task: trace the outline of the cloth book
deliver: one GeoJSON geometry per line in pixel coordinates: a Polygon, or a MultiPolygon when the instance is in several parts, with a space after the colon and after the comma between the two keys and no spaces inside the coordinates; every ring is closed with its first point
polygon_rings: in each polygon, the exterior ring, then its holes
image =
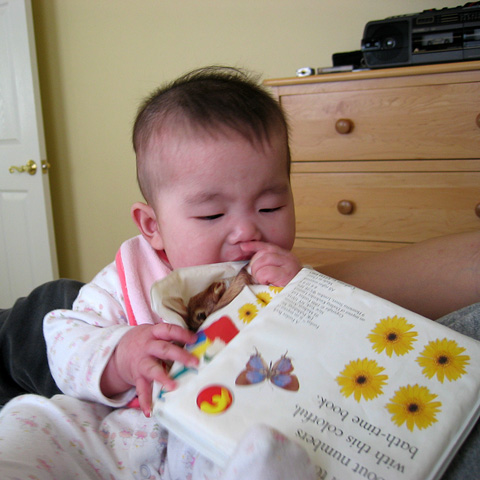
{"type": "MultiPolygon", "coordinates": [[[[224,466],[248,427],[258,423],[271,425],[307,450],[316,468],[318,479],[395,479],[422,480],[439,478],[479,417],[480,408],[480,343],[383,299],[305,267],[284,289],[276,289],[262,285],[247,285],[231,303],[208,316],[199,333],[197,344],[186,346],[202,360],[197,370],[174,364],[171,374],[176,377],[179,387],[168,393],[158,385],[155,394],[154,413],[163,425],[220,466],[224,466]]],[[[230,276],[243,266],[235,263],[187,269],[179,275],[155,284],[152,289],[152,306],[167,321],[181,323],[182,319],[163,305],[163,297],[179,293],[186,300],[213,280],[230,276]],[[186,288],[184,279],[195,277],[195,281],[186,288]]]]}

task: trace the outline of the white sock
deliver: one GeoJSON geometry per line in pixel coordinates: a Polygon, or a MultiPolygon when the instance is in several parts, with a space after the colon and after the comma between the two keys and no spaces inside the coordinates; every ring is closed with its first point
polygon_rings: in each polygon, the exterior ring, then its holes
{"type": "Polygon", "coordinates": [[[315,470],[305,449],[287,438],[283,434],[272,428],[265,425],[257,425],[249,430],[237,447],[224,472],[221,480],[315,480],[315,470]]]}

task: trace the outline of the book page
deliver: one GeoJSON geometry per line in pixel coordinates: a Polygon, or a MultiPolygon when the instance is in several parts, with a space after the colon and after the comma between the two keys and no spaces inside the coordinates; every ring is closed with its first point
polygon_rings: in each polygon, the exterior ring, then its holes
{"type": "Polygon", "coordinates": [[[316,466],[318,479],[438,479],[459,438],[463,437],[478,415],[479,381],[476,374],[480,366],[480,343],[384,300],[305,268],[285,289],[208,364],[179,389],[168,394],[159,408],[161,419],[219,464],[225,463],[249,425],[260,422],[270,424],[304,447],[316,466]],[[220,402],[224,410],[214,411],[220,402]]]}

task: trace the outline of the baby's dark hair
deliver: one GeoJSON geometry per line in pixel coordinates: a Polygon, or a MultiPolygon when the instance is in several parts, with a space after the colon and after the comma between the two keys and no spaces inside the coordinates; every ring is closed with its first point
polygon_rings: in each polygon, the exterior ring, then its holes
{"type": "Polygon", "coordinates": [[[214,133],[222,128],[233,129],[251,142],[268,142],[271,135],[284,135],[288,157],[287,169],[290,170],[290,153],[288,147],[288,125],[284,114],[279,104],[270,94],[252,75],[242,70],[230,67],[212,66],[192,71],[154,91],[140,106],[133,128],[133,145],[137,158],[137,178],[142,193],[147,201],[151,201],[151,176],[148,171],[148,167],[142,156],[153,136],[162,130],[163,122],[170,123],[180,120],[201,131],[214,133]]]}

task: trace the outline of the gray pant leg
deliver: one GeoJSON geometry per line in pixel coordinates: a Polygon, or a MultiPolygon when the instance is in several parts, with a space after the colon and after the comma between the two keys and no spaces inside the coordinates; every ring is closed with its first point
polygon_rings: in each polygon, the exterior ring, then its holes
{"type": "Polygon", "coordinates": [[[35,393],[49,397],[60,392],[50,373],[46,351],[46,346],[43,334],[43,318],[50,311],[63,308],[70,309],[83,283],[71,280],[56,280],[42,285],[33,290],[27,297],[23,297],[17,300],[12,308],[0,311],[0,406],[15,396],[26,393],[35,393]]]}
{"type": "MultiPolygon", "coordinates": [[[[476,480],[480,479],[480,422],[477,422],[469,436],[456,455],[441,480],[476,480]]],[[[475,304],[445,316],[437,321],[461,333],[476,339],[480,341],[480,303],[475,304]]]]}

